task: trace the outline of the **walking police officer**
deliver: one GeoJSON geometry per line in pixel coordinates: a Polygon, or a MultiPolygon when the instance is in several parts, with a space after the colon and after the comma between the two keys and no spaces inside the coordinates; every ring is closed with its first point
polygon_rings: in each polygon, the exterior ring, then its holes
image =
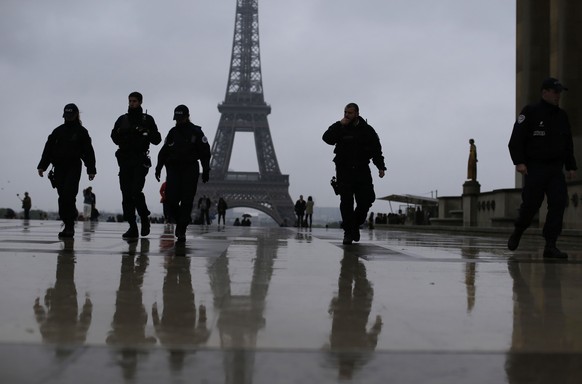
{"type": "Polygon", "coordinates": [[[168,205],[171,222],[176,224],[175,233],[178,243],[184,243],[187,227],[191,220],[191,214],[199,176],[199,160],[202,166],[202,180],[205,184],[209,180],[210,147],[207,139],[200,127],[190,122],[188,106],[180,105],[175,108],[173,118],[176,122],[175,127],[171,128],[158,155],[158,160],[155,172],[156,179],[160,181],[162,167],[166,167],[166,200],[168,205]]]}
{"type": "Polygon", "coordinates": [[[344,117],[329,127],[322,137],[323,141],[330,145],[334,145],[337,185],[340,197],[340,210],[342,218],[344,233],[343,245],[348,245],[355,241],[359,241],[360,237],[359,227],[366,221],[368,211],[375,200],[375,196],[371,172],[369,166],[370,158],[379,171],[379,177],[383,179],[386,169],[381,144],[376,132],[359,114],[359,106],[354,103],[349,103],[344,110],[344,117]],[[354,209],[354,197],[356,205],[354,209]]]}
{"type": "MultiPolygon", "coordinates": [[[[64,229],[57,235],[61,238],[74,238],[74,222],[78,216],[78,212],[76,208],[76,198],[78,191],[82,167],[81,159],[86,167],[89,180],[93,180],[96,174],[95,162],[95,154],[88,131],[82,125],[79,115],[79,108],[74,104],[66,104],[63,115],[64,123],[55,129],[49,136],[46,143],[37,169],[39,176],[43,177],[44,173],[51,163],[54,167],[54,177],[50,180],[58,194],[58,208],[59,216],[64,224],[64,229]]],[[[51,172],[48,177],[51,178],[51,172]]]]}
{"type": "Polygon", "coordinates": [[[574,155],[573,142],[570,125],[566,112],[559,107],[561,92],[567,90],[556,78],[548,78],[543,81],[541,88],[541,101],[528,105],[522,110],[515,123],[508,146],[516,171],[525,176],[522,192],[522,201],[519,211],[519,215],[514,225],[514,230],[508,241],[508,249],[513,250],[517,249],[523,232],[528,228],[546,196],[548,209],[543,231],[545,242],[543,256],[547,258],[567,258],[567,254],[556,248],[556,241],[561,233],[563,216],[567,201],[567,188],[563,170],[565,168],[568,178],[573,178],[577,167],[574,155]]]}
{"type": "Polygon", "coordinates": [[[149,148],[150,144],[158,145],[161,141],[161,137],[153,117],[143,112],[141,105],[144,97],[138,92],[131,92],[128,97],[129,104],[128,112],[118,118],[111,133],[112,140],[120,148],[115,152],[119,167],[119,177],[122,199],[123,217],[129,224],[129,229],[121,237],[126,238],[135,238],[139,236],[136,221],[136,209],[141,221],[141,236],[147,236],[150,231],[149,212],[143,192],[145,179],[151,165],[151,161],[149,157],[149,148]]]}

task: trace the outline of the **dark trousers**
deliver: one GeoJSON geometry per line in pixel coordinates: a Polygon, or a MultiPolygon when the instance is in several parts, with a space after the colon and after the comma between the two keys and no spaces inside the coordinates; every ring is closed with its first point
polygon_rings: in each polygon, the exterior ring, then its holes
{"type": "Polygon", "coordinates": [[[122,194],[122,204],[124,220],[130,223],[136,223],[136,209],[139,217],[147,217],[151,214],[148,209],[143,191],[146,176],[149,170],[150,169],[142,164],[132,165],[120,165],[119,179],[120,181],[120,187],[122,194]]]}
{"type": "Polygon", "coordinates": [[[300,212],[296,212],[297,220],[297,227],[302,227],[304,223],[304,213],[300,212]]]}
{"type": "Polygon", "coordinates": [[[58,206],[59,216],[62,221],[67,224],[73,224],[79,215],[76,206],[76,197],[78,192],[82,166],[81,160],[75,160],[63,165],[59,164],[54,167],[54,172],[58,196],[58,206]]]}
{"type": "Polygon", "coordinates": [[[190,167],[182,168],[166,167],[167,178],[166,179],[166,201],[168,205],[170,220],[185,229],[190,222],[194,199],[197,190],[197,186],[199,175],[199,171],[198,167],[190,167]]]}
{"type": "Polygon", "coordinates": [[[205,224],[210,225],[209,207],[205,209],[200,209],[200,224],[205,224]]]}
{"type": "Polygon", "coordinates": [[[561,164],[553,164],[551,165],[528,165],[528,174],[524,179],[524,185],[522,191],[522,202],[519,211],[519,216],[515,223],[516,230],[523,231],[530,226],[533,218],[540,208],[545,196],[547,197],[548,210],[543,230],[543,235],[547,243],[554,244],[561,233],[563,216],[567,201],[567,188],[561,164]]]}
{"type": "Polygon", "coordinates": [[[369,167],[336,167],[336,174],[340,195],[340,210],[342,218],[344,232],[348,233],[356,229],[366,221],[368,211],[375,200],[375,196],[371,173],[369,167]]]}
{"type": "Polygon", "coordinates": [[[227,212],[223,211],[218,211],[218,224],[220,224],[222,218],[223,225],[225,225],[225,213],[227,212]]]}

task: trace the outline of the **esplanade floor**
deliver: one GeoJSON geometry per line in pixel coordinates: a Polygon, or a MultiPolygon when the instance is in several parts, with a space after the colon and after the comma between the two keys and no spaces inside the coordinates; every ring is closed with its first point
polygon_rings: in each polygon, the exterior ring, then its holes
{"type": "Polygon", "coordinates": [[[190,226],[186,245],[178,248],[163,224],[153,225],[151,234],[132,243],[120,239],[127,226],[116,223],[77,223],[74,241],[59,241],[56,235],[62,227],[55,221],[0,220],[0,383],[338,383],[582,383],[582,246],[575,238],[564,241],[561,248],[571,254],[567,261],[550,261],[542,259],[542,242],[536,237],[525,237],[518,252],[506,250],[506,236],[421,231],[363,230],[361,243],[343,247],[340,230],[282,228],[190,226]]]}

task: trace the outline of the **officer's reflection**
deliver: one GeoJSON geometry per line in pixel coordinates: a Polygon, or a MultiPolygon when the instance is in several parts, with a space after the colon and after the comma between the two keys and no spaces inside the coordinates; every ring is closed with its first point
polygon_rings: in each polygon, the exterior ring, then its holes
{"type": "MultiPolygon", "coordinates": [[[[92,319],[92,304],[87,294],[80,315],[78,311],[77,292],[74,279],[75,266],[76,260],[74,250],[74,239],[66,239],[57,257],[56,280],[53,287],[47,289],[44,299],[44,306],[40,304],[40,298],[35,298],[34,309],[37,322],[44,342],[69,347],[83,344],[86,340],[87,333],[92,319]]],[[[74,350],[57,349],[57,353],[66,355],[74,350]]]]}
{"type": "MultiPolygon", "coordinates": [[[[506,371],[510,383],[555,382],[553,383],[580,382],[582,373],[579,362],[579,355],[570,353],[575,347],[581,345],[582,337],[576,324],[580,324],[580,315],[577,319],[575,314],[580,313],[580,306],[573,299],[571,311],[573,316],[566,323],[564,313],[563,302],[569,300],[562,296],[561,279],[571,266],[566,264],[536,263],[510,261],[507,266],[513,281],[514,305],[512,344],[507,356],[506,371]]],[[[570,292],[574,298],[581,295],[570,292]]]]}
{"type": "Polygon", "coordinates": [[[330,339],[330,351],[333,358],[337,361],[340,379],[351,379],[355,370],[363,366],[369,358],[371,353],[375,349],[382,326],[382,318],[378,316],[368,332],[367,327],[373,299],[373,287],[367,278],[365,265],[357,257],[346,252],[341,262],[341,269],[338,284],[338,295],[331,301],[329,312],[333,317],[332,328],[330,339]]]}
{"type": "Polygon", "coordinates": [[[186,353],[185,347],[191,348],[206,343],[210,334],[206,324],[206,310],[203,304],[199,306],[197,319],[195,300],[190,269],[190,258],[182,257],[167,257],[165,262],[166,274],[163,285],[163,309],[161,318],[158,309],[157,301],[152,305],[152,318],[156,334],[162,345],[168,348],[171,369],[178,371],[182,369],[186,353]]]}
{"type": "Polygon", "coordinates": [[[148,265],[149,241],[146,237],[138,240],[128,242],[128,250],[122,254],[120,281],[116,299],[115,313],[111,324],[112,328],[106,340],[107,344],[126,348],[122,349],[120,365],[123,370],[125,379],[134,377],[137,368],[138,352],[135,348],[146,345],[154,344],[157,340],[152,336],[146,336],[145,331],[148,316],[142,301],[142,287],[144,276],[148,265]],[[138,253],[138,243],[140,248],[138,253]]]}

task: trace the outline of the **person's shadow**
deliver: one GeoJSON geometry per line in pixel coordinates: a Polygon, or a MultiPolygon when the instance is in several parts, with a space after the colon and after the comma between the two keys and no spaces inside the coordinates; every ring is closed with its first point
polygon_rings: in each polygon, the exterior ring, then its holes
{"type": "Polygon", "coordinates": [[[338,281],[338,295],[332,299],[329,308],[329,313],[333,316],[329,347],[330,355],[337,365],[340,379],[351,379],[357,369],[361,368],[368,361],[376,347],[379,335],[382,328],[382,320],[380,316],[376,316],[375,320],[368,331],[368,321],[373,299],[373,288],[367,277],[365,265],[357,256],[345,251],[341,264],[340,275],[338,281]]]}
{"type": "Polygon", "coordinates": [[[198,319],[195,302],[195,296],[192,284],[192,278],[190,270],[190,258],[184,257],[167,257],[165,265],[166,271],[163,286],[163,310],[160,317],[157,301],[152,305],[152,319],[158,339],[168,349],[170,366],[173,371],[179,371],[183,368],[187,350],[199,345],[206,343],[210,335],[206,322],[206,306],[200,305],[198,311],[198,319]]]}
{"type": "Polygon", "coordinates": [[[76,261],[74,247],[74,239],[66,239],[63,243],[63,247],[57,256],[56,279],[53,287],[47,289],[44,298],[44,305],[40,303],[40,297],[35,298],[34,311],[43,342],[56,345],[57,356],[65,357],[74,351],[75,347],[85,343],[87,335],[92,319],[92,303],[87,293],[80,314],[78,305],[77,292],[74,277],[76,261]]]}
{"type": "Polygon", "coordinates": [[[149,261],[148,255],[149,251],[149,241],[146,237],[139,240],[128,241],[128,250],[122,253],[120,282],[116,297],[115,311],[111,325],[111,329],[106,339],[107,345],[119,347],[120,358],[118,362],[122,369],[125,380],[135,377],[137,366],[140,355],[147,353],[145,347],[156,343],[156,337],[146,335],[145,331],[148,315],[143,304],[142,287],[144,277],[149,261]],[[137,249],[138,243],[140,246],[139,253],[137,249]]]}

